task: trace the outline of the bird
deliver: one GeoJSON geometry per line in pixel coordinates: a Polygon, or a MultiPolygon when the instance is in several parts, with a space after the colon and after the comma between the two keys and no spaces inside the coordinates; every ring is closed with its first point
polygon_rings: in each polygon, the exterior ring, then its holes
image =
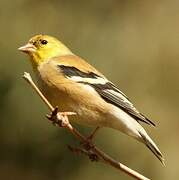
{"type": "Polygon", "coordinates": [[[60,41],[54,37],[43,34],[39,34],[32,37],[27,44],[17,49],[29,55],[31,64],[37,80],[38,86],[47,99],[54,107],[58,106],[63,113],[69,111],[77,113],[74,117],[70,116],[70,122],[74,122],[83,125],[96,127],[96,132],[98,128],[105,127],[111,128],[119,131],[133,138],[147,146],[158,159],[164,164],[164,158],[160,150],[141,125],[144,123],[152,126],[156,126],[152,121],[141,113],[137,109],[125,94],[117,88],[117,86],[110,81],[99,71],[80,57],[75,54],[66,46],[60,41]]]}

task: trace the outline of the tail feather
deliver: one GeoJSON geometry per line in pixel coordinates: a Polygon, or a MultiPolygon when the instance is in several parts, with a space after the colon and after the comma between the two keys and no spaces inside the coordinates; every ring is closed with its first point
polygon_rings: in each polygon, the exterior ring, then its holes
{"type": "Polygon", "coordinates": [[[153,153],[161,162],[164,166],[165,165],[164,160],[164,158],[162,154],[159,149],[149,136],[148,136],[146,132],[145,131],[143,132],[139,132],[139,133],[141,136],[143,140],[143,141],[145,144],[153,153]]]}

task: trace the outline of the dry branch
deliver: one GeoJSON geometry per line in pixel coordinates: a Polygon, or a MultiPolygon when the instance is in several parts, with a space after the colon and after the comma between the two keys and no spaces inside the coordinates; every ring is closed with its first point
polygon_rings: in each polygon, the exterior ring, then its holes
{"type": "Polygon", "coordinates": [[[68,129],[70,133],[71,133],[84,144],[88,144],[90,147],[89,149],[81,148],[74,148],[70,146],[68,147],[71,151],[81,153],[87,155],[91,160],[95,160],[95,159],[92,158],[95,158],[98,160],[102,161],[122,171],[132,177],[139,180],[149,180],[149,179],[135,171],[131,169],[119,162],[114,159],[105,153],[97,147],[84,136],[76,129],[69,123],[68,118],[69,115],[75,115],[75,113],[73,112],[58,112],[58,107],[54,108],[44,96],[35,84],[32,79],[29,73],[25,72],[24,73],[23,78],[29,83],[41,98],[51,111],[51,115],[49,116],[47,116],[49,120],[60,127],[62,127],[68,129]]]}

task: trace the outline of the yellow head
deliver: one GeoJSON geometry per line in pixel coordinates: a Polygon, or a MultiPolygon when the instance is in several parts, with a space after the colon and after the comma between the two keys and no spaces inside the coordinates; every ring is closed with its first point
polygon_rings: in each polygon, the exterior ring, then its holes
{"type": "Polygon", "coordinates": [[[28,54],[29,55],[30,55],[33,66],[37,66],[51,58],[65,55],[69,55],[73,53],[63,44],[60,41],[53,37],[46,35],[37,35],[33,37],[32,37],[27,44],[19,48],[19,50],[28,54]]]}

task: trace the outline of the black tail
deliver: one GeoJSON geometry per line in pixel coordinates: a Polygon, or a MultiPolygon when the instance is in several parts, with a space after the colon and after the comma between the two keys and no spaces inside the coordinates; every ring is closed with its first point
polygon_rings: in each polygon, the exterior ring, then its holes
{"type": "Polygon", "coordinates": [[[139,133],[141,136],[145,145],[151,150],[156,157],[160,160],[163,165],[165,165],[163,156],[159,149],[149,136],[147,134],[145,131],[141,131],[143,132],[139,132],[139,133]]]}

